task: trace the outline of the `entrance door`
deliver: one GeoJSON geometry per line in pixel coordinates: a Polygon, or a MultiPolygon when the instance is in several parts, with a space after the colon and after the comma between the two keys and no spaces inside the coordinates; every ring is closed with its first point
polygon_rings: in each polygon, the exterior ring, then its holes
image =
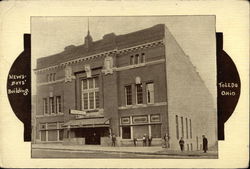
{"type": "Polygon", "coordinates": [[[87,129],[86,130],[85,140],[85,144],[100,145],[101,136],[99,131],[97,130],[95,129],[97,128],[89,128],[87,129]]]}

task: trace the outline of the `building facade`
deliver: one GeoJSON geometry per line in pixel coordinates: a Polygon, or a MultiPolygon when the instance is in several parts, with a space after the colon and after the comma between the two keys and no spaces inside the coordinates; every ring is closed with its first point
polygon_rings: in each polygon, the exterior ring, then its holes
{"type": "Polygon", "coordinates": [[[64,144],[94,144],[106,146],[111,145],[110,135],[116,135],[116,143],[121,146],[132,146],[135,137],[138,141],[138,146],[142,144],[143,134],[153,138],[152,145],[161,145],[165,134],[169,136],[170,149],[179,149],[179,138],[184,137],[186,150],[200,150],[202,142],[201,135],[206,135],[209,141],[209,147],[214,146],[217,141],[216,132],[217,128],[216,111],[213,104],[212,97],[199,75],[190,61],[168,29],[163,23],[143,30],[122,35],[116,35],[112,33],[104,35],[102,40],[93,41],[89,31],[84,40],[84,44],[79,46],[68,45],[63,52],[50,56],[38,59],[35,71],[37,78],[36,119],[36,142],[48,143],[53,142],[60,142],[64,144]]]}

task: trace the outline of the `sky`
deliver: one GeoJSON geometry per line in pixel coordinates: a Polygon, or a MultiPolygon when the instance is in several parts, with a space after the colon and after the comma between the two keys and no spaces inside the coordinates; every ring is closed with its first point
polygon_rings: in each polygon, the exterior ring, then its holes
{"type": "MultiPolygon", "coordinates": [[[[151,27],[157,24],[165,24],[168,28],[184,51],[190,58],[193,64],[208,88],[210,92],[214,97],[214,101],[216,101],[216,50],[215,27],[215,16],[189,16],[148,16],[104,17],[32,17],[31,21],[32,65],[32,69],[36,68],[36,59],[39,58],[55,54],[63,51],[65,46],[74,45],[80,45],[84,43],[84,37],[86,36],[88,28],[88,18],[89,18],[89,27],[90,33],[94,41],[102,39],[104,35],[112,32],[118,35],[132,32],[151,27]]],[[[35,85],[35,78],[33,73],[32,78],[32,85],[35,85]]],[[[36,91],[31,91],[35,93],[36,91]]]]}

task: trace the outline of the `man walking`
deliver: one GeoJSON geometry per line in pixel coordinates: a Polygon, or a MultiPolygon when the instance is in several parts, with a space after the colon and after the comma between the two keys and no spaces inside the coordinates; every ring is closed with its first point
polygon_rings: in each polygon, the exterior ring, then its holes
{"type": "Polygon", "coordinates": [[[206,137],[204,136],[206,135],[201,136],[203,137],[203,149],[204,153],[206,153],[208,149],[208,141],[206,137]]]}
{"type": "Polygon", "coordinates": [[[112,136],[112,146],[114,146],[115,148],[116,137],[114,133],[112,136]]]}
{"type": "Polygon", "coordinates": [[[182,136],[181,139],[180,138],[179,143],[181,151],[185,150],[184,149],[184,141],[182,136]]]}

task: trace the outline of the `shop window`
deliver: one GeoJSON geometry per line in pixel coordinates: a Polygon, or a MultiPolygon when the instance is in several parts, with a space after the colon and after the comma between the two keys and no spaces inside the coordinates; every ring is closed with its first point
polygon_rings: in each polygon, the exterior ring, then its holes
{"type": "Polygon", "coordinates": [[[146,85],[147,99],[147,103],[149,104],[154,103],[154,83],[150,82],[152,83],[147,83],[146,85]]]}
{"type": "Polygon", "coordinates": [[[81,81],[81,101],[82,99],[81,104],[83,110],[91,110],[99,108],[99,82],[98,77],[94,77],[96,78],[85,79],[81,81]]]}
{"type": "Polygon", "coordinates": [[[49,101],[50,111],[49,112],[50,114],[55,113],[54,110],[54,98],[53,97],[49,97],[49,101]]]}
{"type": "Polygon", "coordinates": [[[48,105],[47,98],[43,98],[43,113],[44,115],[48,114],[48,105]]]}
{"type": "Polygon", "coordinates": [[[46,131],[44,130],[39,132],[41,132],[41,141],[46,141],[46,131]]]}
{"type": "Polygon", "coordinates": [[[185,118],[186,124],[186,136],[187,140],[189,136],[188,131],[189,133],[188,126],[188,120],[189,119],[185,118]]]}
{"type": "Polygon", "coordinates": [[[184,130],[183,117],[181,117],[181,132],[183,139],[184,137],[184,130]]]}
{"type": "Polygon", "coordinates": [[[57,141],[57,137],[58,139],[57,135],[58,136],[57,134],[57,130],[50,130],[46,131],[48,132],[48,141],[57,141]]]}
{"type": "Polygon", "coordinates": [[[151,134],[153,138],[161,138],[161,125],[159,124],[155,125],[151,125],[151,134]]]}
{"type": "Polygon", "coordinates": [[[133,134],[135,138],[137,138],[142,139],[142,138],[145,133],[148,137],[149,134],[148,125],[139,125],[137,126],[133,126],[133,134]]]}
{"type": "Polygon", "coordinates": [[[131,131],[130,126],[125,126],[127,127],[122,127],[122,138],[125,139],[131,139],[131,131]]]}
{"type": "Polygon", "coordinates": [[[56,113],[61,113],[62,112],[61,109],[61,96],[56,96],[56,113]]]}
{"type": "Polygon", "coordinates": [[[59,140],[62,141],[63,139],[63,135],[64,131],[65,130],[61,129],[59,131],[59,140]]]}
{"type": "Polygon", "coordinates": [[[142,84],[136,84],[136,104],[142,104],[143,102],[143,93],[142,84]]]}
{"type": "Polygon", "coordinates": [[[179,126],[178,119],[178,115],[176,115],[176,138],[179,139],[179,126]]]}
{"type": "Polygon", "coordinates": [[[129,86],[125,86],[125,93],[126,105],[132,105],[132,88],[130,84],[129,86]]]}
{"type": "Polygon", "coordinates": [[[193,146],[191,142],[190,145],[190,150],[193,151],[193,146]]]}

